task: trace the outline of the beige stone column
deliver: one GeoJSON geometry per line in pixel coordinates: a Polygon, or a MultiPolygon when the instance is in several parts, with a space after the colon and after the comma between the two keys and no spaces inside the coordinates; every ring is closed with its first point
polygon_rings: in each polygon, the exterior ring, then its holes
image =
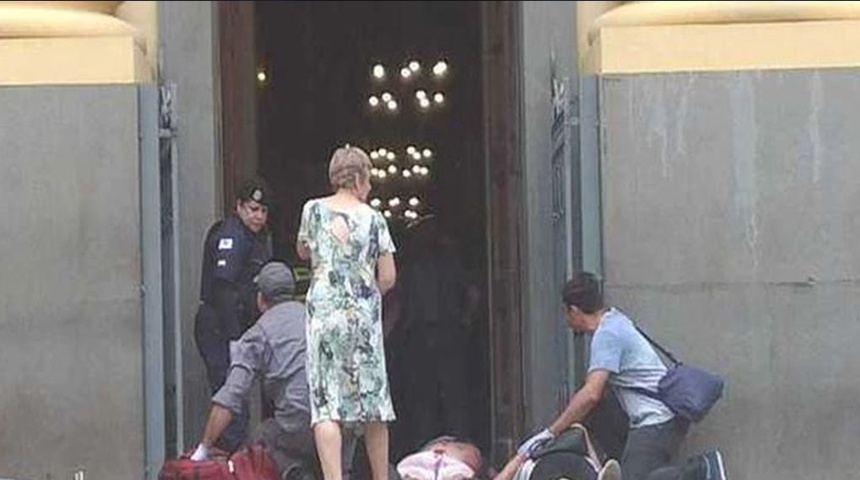
{"type": "Polygon", "coordinates": [[[860,43],[860,1],[635,1],[631,2],[579,2],[580,36],[578,40],[581,65],[584,71],[600,73],[616,73],[841,67],[860,66],[860,49],[854,47],[860,43]]]}
{"type": "Polygon", "coordinates": [[[156,2],[79,1],[4,1],[0,3],[0,84],[75,84],[98,83],[131,83],[150,80],[156,77],[156,2]]]}

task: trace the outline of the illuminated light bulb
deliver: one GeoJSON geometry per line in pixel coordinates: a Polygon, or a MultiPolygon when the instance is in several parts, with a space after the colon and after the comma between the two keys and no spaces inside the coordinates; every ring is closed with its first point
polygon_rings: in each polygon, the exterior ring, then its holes
{"type": "Polygon", "coordinates": [[[396,174],[398,170],[396,166],[392,165],[391,164],[388,168],[388,172],[391,174],[396,174]]]}
{"type": "Polygon", "coordinates": [[[381,204],[381,200],[378,198],[374,198],[370,200],[370,205],[375,208],[378,208],[381,204]]]}
{"type": "Polygon", "coordinates": [[[418,89],[420,90],[416,90],[415,95],[417,99],[426,99],[427,97],[426,91],[422,90],[424,89],[418,89]]]}
{"type": "Polygon", "coordinates": [[[384,179],[387,177],[387,173],[383,170],[378,170],[378,176],[380,179],[384,179]]]}
{"type": "Polygon", "coordinates": [[[373,95],[369,97],[368,102],[371,107],[377,107],[379,104],[379,98],[374,95],[373,95]]]}
{"type": "Polygon", "coordinates": [[[402,68],[400,73],[402,78],[407,79],[412,75],[412,71],[408,68],[404,67],[405,68],[402,68]]]}
{"type": "Polygon", "coordinates": [[[410,145],[406,148],[407,154],[412,155],[416,152],[416,148],[414,146],[410,145]]]}
{"type": "Polygon", "coordinates": [[[417,151],[412,154],[413,159],[416,160],[416,161],[421,159],[422,157],[420,152],[417,151]]]}
{"type": "Polygon", "coordinates": [[[257,80],[261,83],[265,82],[267,79],[267,75],[265,71],[261,70],[257,72],[257,80]]]}
{"type": "Polygon", "coordinates": [[[383,148],[379,148],[381,149],[378,149],[378,155],[383,157],[387,155],[387,149],[383,148]]]}
{"type": "Polygon", "coordinates": [[[439,92],[438,92],[436,93],[435,93],[433,98],[435,103],[439,104],[442,104],[445,100],[443,93],[439,92]]]}
{"type": "Polygon", "coordinates": [[[408,202],[410,206],[414,207],[418,205],[420,202],[418,198],[416,197],[411,197],[408,202]]]}
{"type": "Polygon", "coordinates": [[[444,76],[448,69],[448,66],[446,62],[440,60],[434,65],[433,70],[434,75],[439,76],[444,76]]]}
{"type": "Polygon", "coordinates": [[[417,165],[414,165],[411,169],[414,174],[420,174],[421,170],[421,167],[417,165]]]}
{"type": "Polygon", "coordinates": [[[386,156],[389,161],[393,161],[395,159],[395,155],[394,152],[390,151],[389,151],[386,156]]]}
{"type": "Polygon", "coordinates": [[[408,67],[412,72],[418,72],[420,69],[420,63],[417,61],[413,60],[409,62],[408,67]]]}
{"type": "Polygon", "coordinates": [[[432,152],[430,149],[426,148],[425,148],[422,153],[424,158],[429,158],[432,156],[432,152]]]}
{"type": "Polygon", "coordinates": [[[391,93],[387,92],[383,92],[381,96],[382,101],[387,103],[391,101],[393,97],[392,97],[391,93]]]}
{"type": "Polygon", "coordinates": [[[391,212],[389,210],[385,210],[383,213],[383,214],[386,218],[390,218],[391,216],[391,212]]]}
{"type": "Polygon", "coordinates": [[[400,205],[400,200],[398,197],[394,197],[389,200],[388,203],[390,207],[396,207],[400,205]]]}
{"type": "Polygon", "coordinates": [[[429,169],[426,167],[421,167],[421,175],[423,176],[427,176],[429,173],[429,169]]]}
{"type": "Polygon", "coordinates": [[[404,169],[402,172],[402,176],[405,178],[410,178],[412,174],[409,169],[404,169]]]}
{"type": "Polygon", "coordinates": [[[393,111],[397,109],[397,104],[396,102],[392,100],[387,103],[387,106],[389,110],[393,111]]]}
{"type": "Polygon", "coordinates": [[[381,79],[385,77],[385,70],[382,64],[377,64],[373,67],[372,72],[373,76],[377,79],[381,79]]]}
{"type": "Polygon", "coordinates": [[[372,151],[370,154],[371,159],[375,160],[379,158],[379,155],[377,151],[372,151]]]}
{"type": "Polygon", "coordinates": [[[426,109],[429,108],[430,104],[430,102],[429,100],[425,98],[421,98],[420,100],[419,98],[419,105],[422,109],[426,109]]]}

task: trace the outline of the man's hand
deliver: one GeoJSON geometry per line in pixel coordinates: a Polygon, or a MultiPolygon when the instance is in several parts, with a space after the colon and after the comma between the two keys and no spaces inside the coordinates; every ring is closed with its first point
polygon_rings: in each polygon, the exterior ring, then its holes
{"type": "Polygon", "coordinates": [[[190,457],[190,461],[201,461],[209,459],[209,450],[203,443],[199,443],[194,453],[190,457]]]}
{"type": "Polygon", "coordinates": [[[517,450],[518,454],[523,454],[529,457],[539,448],[551,440],[556,436],[548,429],[544,429],[539,433],[533,436],[521,444],[517,450]]]}

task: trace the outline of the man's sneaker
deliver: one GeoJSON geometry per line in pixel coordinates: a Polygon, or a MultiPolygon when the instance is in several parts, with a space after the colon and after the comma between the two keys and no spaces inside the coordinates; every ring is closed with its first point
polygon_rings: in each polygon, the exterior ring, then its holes
{"type": "Polygon", "coordinates": [[[621,469],[619,463],[614,459],[608,459],[604,464],[598,473],[597,480],[621,480],[621,469]]]}
{"type": "Polygon", "coordinates": [[[711,450],[702,454],[706,469],[706,473],[705,480],[727,480],[721,453],[717,450],[711,450]]]}

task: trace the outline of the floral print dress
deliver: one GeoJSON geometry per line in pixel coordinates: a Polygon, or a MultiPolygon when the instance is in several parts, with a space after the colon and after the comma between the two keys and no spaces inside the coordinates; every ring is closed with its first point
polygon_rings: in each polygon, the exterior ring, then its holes
{"type": "Polygon", "coordinates": [[[389,391],[385,361],[381,316],[382,297],[376,283],[376,265],[379,255],[396,252],[385,218],[381,214],[365,204],[344,211],[334,210],[318,198],[304,204],[298,238],[310,248],[313,271],[306,302],[308,316],[307,333],[307,372],[309,385],[312,425],[324,420],[343,422],[394,421],[395,415],[389,391]]]}

